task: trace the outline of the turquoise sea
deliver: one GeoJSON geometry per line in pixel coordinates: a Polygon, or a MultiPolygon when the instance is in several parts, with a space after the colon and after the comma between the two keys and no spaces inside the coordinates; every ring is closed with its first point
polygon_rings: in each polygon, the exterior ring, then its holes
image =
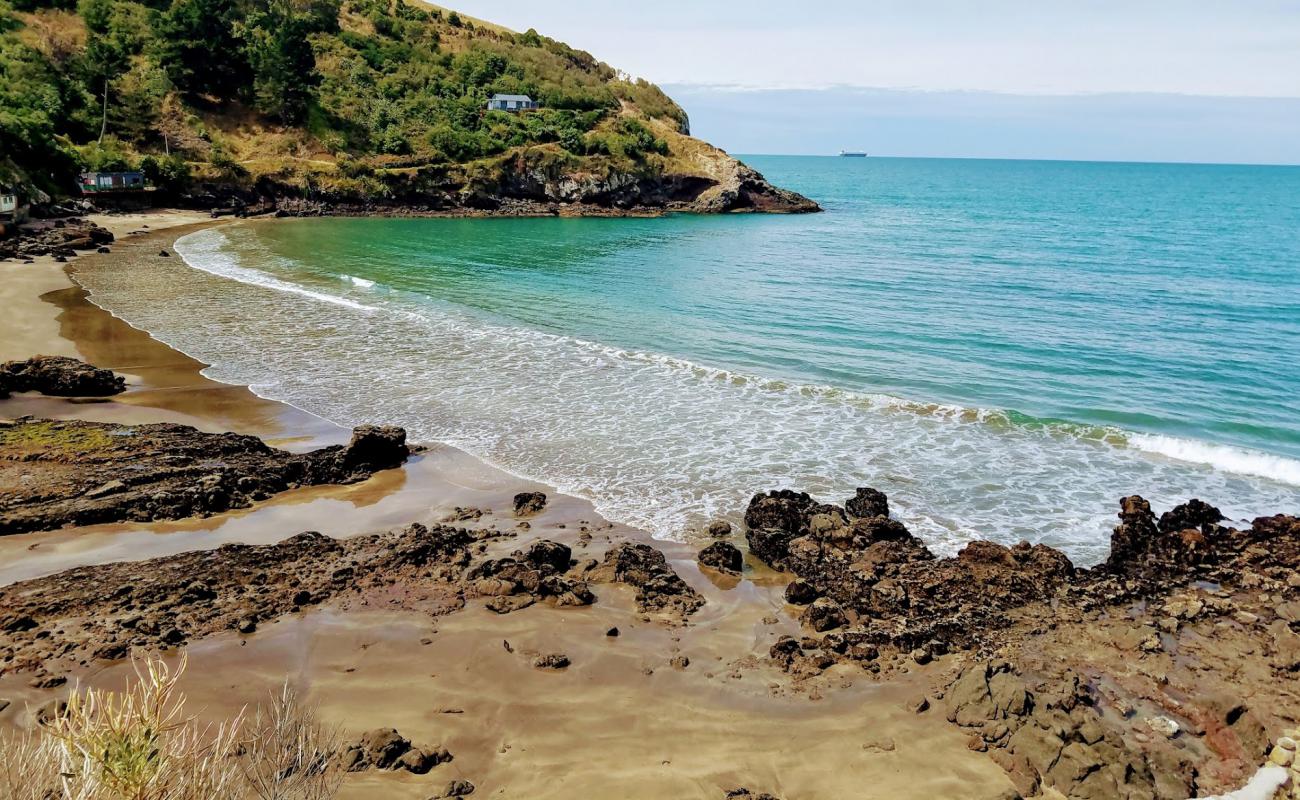
{"type": "Polygon", "coordinates": [[[403,424],[418,438],[449,442],[509,470],[592,499],[606,516],[676,538],[718,515],[737,519],[752,492],[786,485],[838,500],[865,484],[887,491],[898,516],[945,553],[973,537],[1053,543],[1084,564],[1103,558],[1120,495],[1140,492],[1160,508],[1199,495],[1235,518],[1300,509],[1300,168],[925,159],[748,157],[770,180],[819,200],[827,213],[808,216],[675,216],[653,219],[321,219],[240,223],[191,234],[176,244],[182,258],[157,292],[142,292],[130,275],[87,275],[97,302],[213,366],[208,373],[347,424],[371,421],[403,424]]]}

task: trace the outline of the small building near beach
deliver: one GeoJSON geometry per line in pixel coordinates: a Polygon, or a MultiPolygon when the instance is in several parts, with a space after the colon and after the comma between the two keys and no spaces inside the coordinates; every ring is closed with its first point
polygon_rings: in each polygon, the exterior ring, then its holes
{"type": "Polygon", "coordinates": [[[487,109],[512,112],[539,109],[539,104],[528,95],[508,94],[495,94],[487,101],[487,109]]]}
{"type": "Polygon", "coordinates": [[[89,194],[109,192],[143,190],[145,186],[145,179],[142,171],[119,171],[117,172],[84,172],[79,175],[79,186],[83,194],[89,194]]]}
{"type": "Polygon", "coordinates": [[[0,184],[0,239],[9,236],[16,232],[17,228],[28,220],[29,212],[29,202],[20,189],[9,185],[0,184]]]}

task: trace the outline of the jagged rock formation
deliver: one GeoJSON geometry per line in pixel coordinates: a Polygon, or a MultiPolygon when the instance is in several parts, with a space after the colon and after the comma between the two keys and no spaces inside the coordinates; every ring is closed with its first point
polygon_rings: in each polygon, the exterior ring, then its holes
{"type": "Polygon", "coordinates": [[[409,453],[403,428],[364,426],[355,429],[349,445],[328,447],[305,454],[294,454],[272,448],[256,437],[230,433],[210,434],[179,424],[124,426],[105,423],[24,418],[0,425],[0,535],[125,520],[143,521],[201,516],[244,507],[288,489],[306,485],[354,483],[365,479],[375,472],[401,465],[409,453]]]}
{"type": "Polygon", "coordinates": [[[668,613],[683,616],[691,614],[704,604],[704,598],[680,578],[671,568],[662,552],[642,543],[624,542],[607,551],[602,563],[590,572],[596,580],[626,583],[635,587],[638,610],[644,613],[668,613]]]}
{"type": "Polygon", "coordinates": [[[1300,668],[1300,519],[1283,515],[1257,518],[1247,530],[1223,526],[1219,509],[1195,499],[1157,517],[1143,498],[1123,498],[1109,560],[1095,569],[1076,569],[1061,552],[1041,545],[971,542],[955,558],[937,558],[899,522],[889,518],[885,495],[861,488],[844,507],[820,504],[806,494],[786,491],[755,495],[746,514],[751,553],[798,576],[785,590],[790,602],[806,606],[800,620],[820,637],[784,637],[771,646],[770,658],[798,679],[815,676],[837,662],[854,662],[875,673],[898,665],[885,648],[921,666],[943,653],[958,652],[978,656],[943,689],[948,720],[970,731],[970,748],[989,752],[1027,795],[1048,786],[1070,798],[1181,798],[1238,784],[1264,757],[1269,738],[1264,721],[1285,714],[1284,691],[1270,680],[1269,667],[1286,683],[1300,668]]]}

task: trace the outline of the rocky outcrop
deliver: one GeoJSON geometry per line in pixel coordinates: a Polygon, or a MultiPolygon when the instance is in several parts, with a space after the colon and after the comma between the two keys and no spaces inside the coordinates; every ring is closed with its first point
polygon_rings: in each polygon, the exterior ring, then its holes
{"type": "Polygon", "coordinates": [[[357,772],[369,769],[400,770],[420,775],[427,774],[434,766],[451,761],[452,757],[445,747],[421,747],[413,745],[409,739],[400,735],[394,728],[370,730],[344,748],[340,756],[340,766],[347,772],[357,772]]]}
{"type": "Polygon", "coordinates": [[[461,575],[470,562],[469,547],[477,533],[450,527],[427,528],[416,523],[400,531],[339,539],[308,531],[272,545],[231,545],[148,560],[84,567],[0,588],[0,672],[35,671],[39,674],[93,659],[119,659],[136,649],[174,646],[222,631],[255,632],[260,623],[326,603],[341,603],[398,585],[404,586],[404,604],[431,613],[445,613],[463,605],[461,575]]]}
{"type": "Polygon", "coordinates": [[[1009,772],[1019,791],[1028,796],[1046,786],[1077,800],[1109,800],[1113,798],[1185,798],[1194,784],[1195,766],[1180,759],[1173,749],[1149,753],[1130,746],[1118,731],[1106,722],[1085,682],[1075,674],[1048,685],[1031,686],[1007,661],[980,662],[963,670],[944,693],[948,720],[970,731],[970,749],[990,751],[994,759],[1009,772]]]}
{"type": "Polygon", "coordinates": [[[105,423],[23,418],[0,427],[0,534],[120,521],[146,521],[208,515],[246,506],[288,489],[310,485],[355,483],[378,471],[402,465],[409,453],[403,428],[364,426],[355,429],[349,445],[329,447],[301,455],[271,448],[256,437],[231,433],[209,434],[188,426],[173,424],[126,426],[105,423]]]}
{"type": "Polygon", "coordinates": [[[485,560],[467,574],[468,590],[471,594],[489,598],[486,605],[489,610],[503,614],[521,609],[541,600],[550,600],[555,606],[577,606],[590,605],[596,599],[584,580],[566,575],[571,565],[571,552],[568,546],[549,540],[539,540],[531,545],[527,552],[517,551],[509,557],[485,560]]]}
{"type": "Polygon", "coordinates": [[[834,663],[854,662],[871,673],[923,666],[950,652],[969,661],[956,679],[937,687],[950,720],[968,731],[970,749],[988,752],[1027,795],[1049,788],[1069,798],[1181,798],[1240,785],[1266,754],[1269,720],[1290,720],[1286,685],[1300,669],[1300,518],[1283,515],[1256,518],[1245,530],[1225,526],[1219,509],[1195,499],[1158,516],[1138,495],[1122,499],[1110,559],[1095,569],[1076,569],[1062,553],[1041,545],[971,542],[953,558],[937,558],[899,522],[888,518],[884,495],[863,489],[843,508],[820,506],[807,495],[783,491],[754,497],[746,522],[780,534],[784,549],[764,551],[796,578],[785,590],[810,636],[780,638],[769,650],[770,659],[799,681],[815,678],[834,663]]]}
{"type": "Polygon", "coordinates": [[[740,573],[743,567],[743,556],[740,550],[728,542],[720,541],[711,544],[702,549],[698,555],[698,562],[703,566],[707,566],[723,572],[740,573]]]}
{"type": "Polygon", "coordinates": [[[670,169],[654,163],[615,167],[602,161],[576,164],[554,145],[537,146],[502,157],[488,166],[429,165],[409,171],[395,171],[374,176],[384,187],[382,192],[362,194],[319,187],[308,189],[265,176],[250,185],[204,182],[173,199],[177,205],[211,210],[218,215],[249,216],[267,214],[282,216],[359,215],[574,216],[642,215],[668,213],[808,213],[822,210],[813,200],[774,186],[758,172],[708,144],[664,131],[687,154],[672,161],[670,169]]]}
{"type": "Polygon", "coordinates": [[[515,495],[513,501],[514,513],[518,516],[527,516],[536,514],[543,510],[547,502],[547,495],[541,492],[523,492],[515,495]]]}
{"type": "Polygon", "coordinates": [[[986,633],[1004,625],[1006,610],[1052,595],[1074,571],[1067,558],[1050,548],[1025,544],[1010,548],[988,542],[972,542],[953,559],[935,559],[923,542],[909,532],[903,524],[876,512],[889,510],[884,493],[860,488],[847,509],[818,503],[806,494],[783,491],[754,496],[745,515],[751,552],[772,565],[789,570],[801,579],[790,595],[799,600],[820,597],[861,618],[857,629],[868,641],[891,644],[906,649],[925,646],[940,650],[971,646],[986,633]]]}
{"type": "Polygon", "coordinates": [[[607,551],[602,563],[592,570],[593,579],[625,583],[635,587],[637,608],[643,613],[669,613],[682,616],[689,615],[704,605],[705,601],[701,595],[683,581],[669,565],[663,553],[644,543],[624,542],[607,551]]]}
{"type": "Polygon", "coordinates": [[[11,361],[0,365],[0,399],[7,397],[13,392],[37,392],[52,396],[75,397],[100,397],[118,394],[125,390],[125,379],[109,370],[97,368],[75,358],[42,355],[21,361],[11,361]]]}
{"type": "Polygon", "coordinates": [[[76,256],[78,251],[96,250],[115,241],[112,232],[96,224],[81,218],[74,217],[33,224],[21,227],[15,236],[0,240],[0,261],[11,259],[23,260],[48,255],[64,260],[76,256]]]}

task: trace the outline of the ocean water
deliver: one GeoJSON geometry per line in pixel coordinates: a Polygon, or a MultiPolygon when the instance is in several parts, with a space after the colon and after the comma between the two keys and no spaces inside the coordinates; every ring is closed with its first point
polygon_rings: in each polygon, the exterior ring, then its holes
{"type": "Polygon", "coordinates": [[[176,243],[180,259],[142,274],[100,271],[84,276],[98,303],[212,365],[209,373],[346,424],[379,422],[405,424],[415,438],[451,443],[504,468],[591,499],[606,516],[675,538],[719,515],[737,520],[754,491],[787,486],[839,501],[866,484],[887,491],[896,515],[943,553],[975,537],[1049,543],[1085,565],[1104,558],[1119,496],[1140,492],[1160,509],[1197,495],[1236,519],[1300,508],[1300,168],[907,159],[747,158],[773,181],[819,200],[827,213],[807,216],[676,216],[653,219],[325,219],[237,223],[192,234],[176,243]]]}

